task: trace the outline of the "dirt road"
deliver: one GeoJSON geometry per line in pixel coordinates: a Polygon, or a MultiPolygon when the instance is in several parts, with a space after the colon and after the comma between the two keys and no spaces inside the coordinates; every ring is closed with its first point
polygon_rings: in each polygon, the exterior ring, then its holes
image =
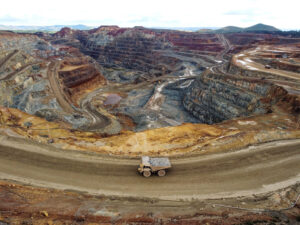
{"type": "Polygon", "coordinates": [[[235,65],[243,69],[247,70],[258,71],[267,73],[285,78],[290,78],[296,80],[300,80],[300,76],[299,73],[285,70],[271,68],[266,70],[265,65],[254,61],[253,59],[258,58],[259,52],[263,52],[269,49],[265,46],[260,46],[258,47],[254,49],[249,49],[242,52],[233,56],[232,61],[235,65]]]}
{"type": "Polygon", "coordinates": [[[222,51],[217,55],[217,59],[222,60],[223,62],[224,58],[224,55],[227,54],[228,51],[232,48],[231,44],[228,39],[225,38],[224,34],[216,34],[216,35],[219,40],[223,45],[224,46],[224,50],[222,51]]]}
{"type": "Polygon", "coordinates": [[[123,196],[131,196],[145,198],[156,198],[174,200],[195,198],[200,199],[229,197],[248,195],[267,192],[288,186],[300,181],[300,140],[273,142],[231,153],[203,156],[196,156],[189,158],[171,159],[173,167],[164,178],[153,176],[147,179],[139,175],[136,170],[139,160],[135,159],[123,159],[70,151],[62,151],[52,147],[30,142],[22,139],[0,137],[0,179],[9,179],[33,185],[63,189],[69,189],[87,192],[93,194],[99,194],[123,196]]]}
{"type": "Polygon", "coordinates": [[[59,68],[59,63],[57,62],[51,62],[48,68],[48,73],[47,71],[49,81],[54,94],[58,101],[60,105],[63,109],[66,112],[71,113],[75,112],[71,105],[66,99],[62,89],[59,84],[58,82],[57,71],[58,66],[59,68]]]}
{"type": "Polygon", "coordinates": [[[0,68],[1,68],[12,58],[18,53],[19,53],[19,50],[15,50],[13,51],[9,54],[3,59],[2,60],[1,62],[0,60],[0,68]]]}

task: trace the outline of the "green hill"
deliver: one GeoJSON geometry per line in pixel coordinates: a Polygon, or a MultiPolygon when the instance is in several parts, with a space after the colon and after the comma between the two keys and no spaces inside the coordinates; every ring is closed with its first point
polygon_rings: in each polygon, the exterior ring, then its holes
{"type": "Polygon", "coordinates": [[[280,31],[280,30],[272,26],[267,25],[259,23],[260,24],[257,24],[255,25],[244,29],[244,31],[267,31],[271,32],[276,31],[280,31]]]}
{"type": "Polygon", "coordinates": [[[245,28],[243,28],[235,26],[228,26],[215,30],[200,30],[197,32],[204,33],[235,33],[252,32],[273,32],[280,31],[280,30],[272,26],[267,25],[261,23],[245,28]]]}
{"type": "Polygon", "coordinates": [[[214,32],[219,33],[232,33],[241,32],[245,29],[239,27],[233,26],[226,26],[228,27],[224,27],[214,31],[214,32]]]}

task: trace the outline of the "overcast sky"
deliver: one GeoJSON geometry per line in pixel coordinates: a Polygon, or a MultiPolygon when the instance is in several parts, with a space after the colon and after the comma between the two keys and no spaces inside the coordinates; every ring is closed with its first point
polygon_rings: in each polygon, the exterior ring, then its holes
{"type": "Polygon", "coordinates": [[[139,25],[150,27],[221,27],[229,25],[233,25],[245,27],[259,23],[263,23],[275,26],[282,29],[300,29],[300,0],[193,0],[93,0],[46,0],[2,0],[0,8],[0,24],[5,25],[55,25],[59,24],[68,25],[82,24],[94,26],[105,25],[116,25],[128,27],[139,25]]]}

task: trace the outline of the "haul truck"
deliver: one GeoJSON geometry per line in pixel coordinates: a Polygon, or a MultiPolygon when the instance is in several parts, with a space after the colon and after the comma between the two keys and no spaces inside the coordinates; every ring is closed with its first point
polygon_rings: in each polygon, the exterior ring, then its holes
{"type": "Polygon", "coordinates": [[[165,176],[166,174],[166,170],[172,167],[168,158],[154,158],[147,156],[142,156],[141,161],[141,163],[138,169],[139,173],[140,173],[145,177],[149,177],[153,174],[151,173],[157,173],[158,176],[165,176]]]}

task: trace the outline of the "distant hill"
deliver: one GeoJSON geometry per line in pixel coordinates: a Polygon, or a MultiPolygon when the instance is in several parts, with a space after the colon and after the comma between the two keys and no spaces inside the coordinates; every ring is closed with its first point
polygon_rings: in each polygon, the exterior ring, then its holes
{"type": "Polygon", "coordinates": [[[12,26],[0,25],[0,30],[7,30],[23,32],[35,32],[39,31],[48,32],[56,32],[60,30],[65,27],[70,27],[71,29],[82,30],[88,30],[94,28],[92,27],[80,24],[76,25],[62,25],[44,26],[12,26]]]}
{"type": "Polygon", "coordinates": [[[197,32],[201,30],[214,30],[218,28],[219,27],[149,27],[147,28],[154,29],[159,29],[159,30],[161,29],[166,30],[164,29],[171,30],[187,31],[192,32],[197,32]]]}
{"type": "Polygon", "coordinates": [[[214,32],[223,33],[232,33],[241,32],[245,29],[239,27],[233,26],[226,26],[228,27],[224,27],[214,31],[214,32]]]}
{"type": "MultiPolygon", "coordinates": [[[[282,31],[272,26],[267,25],[259,23],[259,24],[254,25],[246,28],[244,28],[233,26],[229,26],[214,30],[208,31],[205,32],[207,33],[234,33],[251,32],[273,32],[282,31]]],[[[200,30],[197,32],[199,32],[203,33],[204,32],[200,30]]]]}
{"type": "MultiPolygon", "coordinates": [[[[186,31],[192,31],[202,33],[226,33],[249,32],[273,32],[280,31],[280,30],[272,26],[266,25],[260,23],[250,27],[244,28],[233,26],[229,26],[221,28],[211,27],[157,27],[153,29],[166,29],[186,31]]],[[[48,32],[52,33],[60,31],[63,27],[68,27],[74,30],[89,30],[95,28],[93,27],[80,24],[79,24],[77,25],[64,25],[42,26],[14,26],[0,25],[0,30],[8,30],[18,32],[48,32]]]]}
{"type": "Polygon", "coordinates": [[[215,30],[211,29],[201,29],[196,31],[199,33],[211,33],[215,30]]]}
{"type": "Polygon", "coordinates": [[[257,24],[255,25],[244,29],[244,31],[269,31],[271,32],[280,31],[280,30],[272,26],[267,25],[259,23],[260,24],[257,24]]]}

